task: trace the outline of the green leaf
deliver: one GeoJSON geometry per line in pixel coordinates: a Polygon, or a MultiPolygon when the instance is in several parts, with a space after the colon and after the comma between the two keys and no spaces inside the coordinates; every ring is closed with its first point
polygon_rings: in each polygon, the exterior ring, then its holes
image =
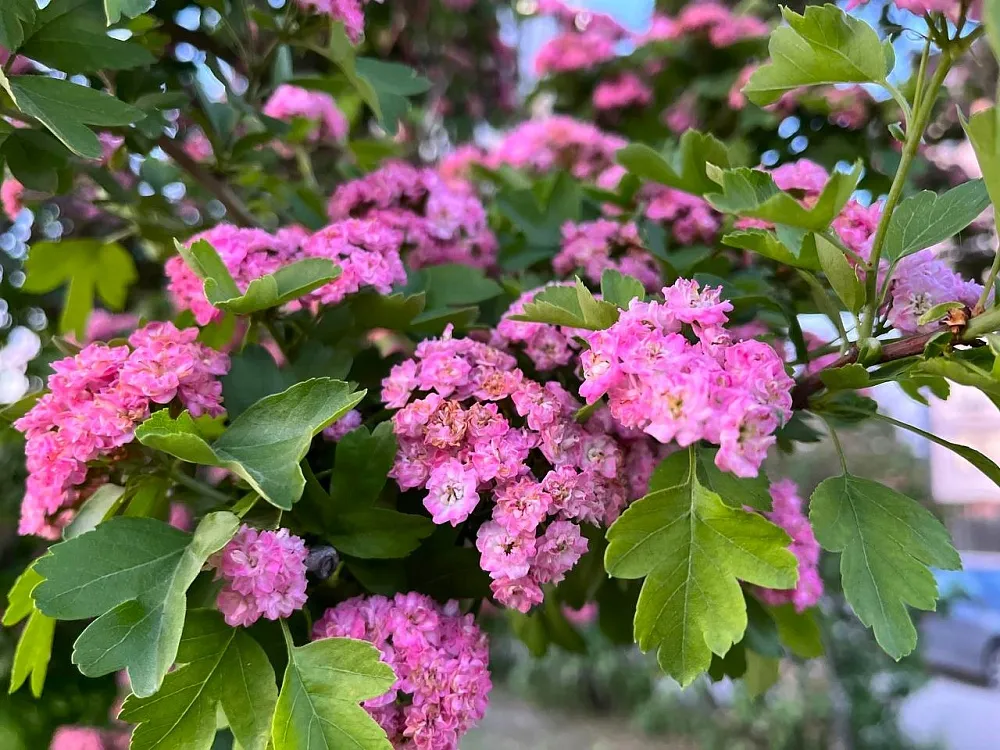
{"type": "Polygon", "coordinates": [[[48,66],[70,74],[79,73],[92,73],[102,70],[119,70],[151,65],[156,59],[142,45],[129,41],[122,41],[108,36],[103,12],[87,0],[53,0],[46,8],[38,13],[31,35],[24,42],[21,53],[48,66]]]}
{"type": "Polygon", "coordinates": [[[721,242],[725,245],[755,252],[785,265],[811,270],[820,270],[821,266],[818,258],[814,236],[789,227],[783,234],[786,238],[795,238],[797,242],[786,244],[776,232],[757,228],[732,231],[723,236],[721,242]]]}
{"type": "Polygon", "coordinates": [[[379,121],[391,135],[397,132],[399,123],[410,111],[411,105],[408,97],[423,93],[430,89],[431,82],[406,65],[372,58],[357,58],[354,63],[357,76],[366,81],[374,91],[378,101],[379,121]]]}
{"type": "Polygon", "coordinates": [[[815,610],[810,609],[800,613],[796,611],[794,605],[790,603],[766,608],[777,626],[779,640],[796,656],[803,659],[818,658],[824,654],[824,648],[820,628],[816,618],[815,610]]]}
{"type": "Polygon", "coordinates": [[[622,309],[628,309],[629,305],[633,299],[645,300],[645,290],[641,282],[633,277],[625,275],[614,269],[606,269],[603,273],[601,279],[601,291],[602,297],[605,301],[613,304],[622,309]]]}
{"type": "Polygon", "coordinates": [[[294,384],[296,380],[288,369],[281,369],[275,361],[273,355],[260,345],[248,345],[240,352],[230,356],[230,371],[223,377],[223,401],[230,419],[235,419],[259,400],[271,395],[282,392],[294,384]]]}
{"type": "Polygon", "coordinates": [[[339,277],[342,270],[327,258],[308,258],[283,266],[273,273],[262,276],[250,282],[245,293],[241,294],[230,273],[213,247],[206,240],[201,240],[188,247],[176,242],[177,249],[193,272],[203,280],[206,299],[215,307],[240,315],[247,315],[282,305],[327,284],[339,277]]]}
{"type": "Polygon", "coordinates": [[[32,593],[40,612],[56,619],[73,620],[97,617],[74,642],[73,661],[84,675],[94,677],[127,669],[133,693],[143,698],[156,692],[175,659],[185,620],[187,590],[209,557],[224,546],[239,527],[239,519],[228,511],[206,515],[192,536],[159,521],[145,518],[115,517],[93,531],[53,546],[35,565],[43,580],[32,593]]]}
{"type": "Polygon", "coordinates": [[[709,164],[706,172],[721,187],[722,193],[710,193],[704,197],[719,211],[818,232],[824,231],[843,208],[856,188],[863,174],[863,164],[859,160],[849,173],[834,171],[814,205],[806,208],[790,194],[779,189],[770,174],[759,169],[741,168],[724,170],[709,164]]]}
{"type": "Polygon", "coordinates": [[[130,18],[134,18],[151,9],[155,4],[157,0],[104,0],[104,5],[108,26],[118,23],[123,16],[130,18]]]}
{"type": "MultiPolygon", "coordinates": [[[[772,498],[770,494],[770,483],[763,471],[755,478],[740,478],[729,472],[720,470],[713,462],[718,451],[714,448],[698,448],[698,477],[705,487],[718,495],[726,505],[738,509],[747,506],[762,512],[772,510],[772,498]]],[[[669,482],[669,478],[655,473],[650,483],[662,486],[669,482]]],[[[657,471],[666,471],[670,469],[670,464],[661,464],[657,471]]]]}
{"type": "Polygon", "coordinates": [[[278,694],[274,672],[264,650],[244,629],[228,627],[219,613],[208,610],[194,610],[189,612],[177,653],[177,660],[182,666],[167,675],[159,692],[148,698],[128,697],[118,718],[136,726],[132,734],[130,750],[208,750],[212,748],[216,733],[217,711],[221,710],[239,746],[245,750],[264,750],[278,694]]]}
{"type": "Polygon", "coordinates": [[[24,41],[26,31],[32,27],[38,10],[35,0],[4,0],[0,5],[0,45],[10,51],[18,49],[24,41]]]}
{"type": "Polygon", "coordinates": [[[750,697],[755,698],[762,696],[777,683],[779,676],[780,658],[760,655],[749,648],[746,652],[746,671],[744,675],[744,683],[750,697]]]}
{"type": "Polygon", "coordinates": [[[904,200],[893,213],[888,226],[885,242],[885,253],[890,260],[895,261],[953,237],[974,221],[990,204],[990,198],[983,180],[971,180],[956,187],[939,196],[930,191],[922,191],[904,200]]]}
{"type": "Polygon", "coordinates": [[[243,412],[216,441],[210,444],[200,433],[193,419],[185,411],[176,419],[171,418],[167,410],[157,411],[136,430],[136,437],[143,444],[189,462],[226,468],[238,475],[271,504],[288,511],[301,496],[305,482],[299,463],[307,453],[313,437],[342,416],[364,398],[366,391],[353,391],[347,383],[326,378],[319,378],[297,383],[281,393],[265,397],[243,412]]]}
{"type": "Polygon", "coordinates": [[[115,484],[109,483],[100,486],[82,505],[70,523],[63,530],[63,539],[71,539],[93,530],[101,523],[113,516],[123,503],[125,499],[125,488],[115,484]]]}
{"type": "Polygon", "coordinates": [[[593,330],[603,330],[614,324],[618,320],[619,312],[617,306],[605,301],[597,300],[577,277],[575,287],[561,286],[549,286],[535,296],[533,300],[525,305],[523,314],[510,317],[511,319],[528,322],[535,322],[593,330]]]}
{"type": "Polygon", "coordinates": [[[102,92],[64,80],[41,76],[13,76],[8,79],[0,78],[0,82],[23,113],[36,118],[68,148],[79,156],[92,159],[100,158],[102,151],[98,137],[86,126],[125,126],[146,117],[143,111],[102,92]]]}
{"type": "Polygon", "coordinates": [[[658,647],[659,666],[685,686],[710,666],[713,653],[722,656],[742,638],[747,626],[746,604],[739,580],[771,588],[792,588],[798,572],[795,558],[786,548],[790,540],[782,530],[755,514],[727,506],[717,494],[705,487],[697,477],[694,447],[664,459],[669,465],[658,470],[663,483],[651,483],[652,493],[631,505],[609,530],[605,566],[610,575],[620,578],[645,578],[639,598],[634,624],[636,640],[643,651],[658,647]]]}
{"type": "Polygon", "coordinates": [[[814,238],[818,258],[821,266],[831,286],[845,306],[848,311],[857,312],[865,304],[865,290],[854,269],[850,264],[841,249],[823,236],[816,234],[814,238]]]}
{"type": "Polygon", "coordinates": [[[857,390],[866,388],[872,385],[870,374],[862,364],[853,363],[842,367],[823,369],[820,373],[820,379],[829,390],[857,390]]]}
{"type": "Polygon", "coordinates": [[[22,631],[13,657],[9,693],[14,694],[30,676],[30,689],[33,696],[38,699],[42,694],[51,653],[55,621],[38,610],[32,598],[32,592],[43,580],[32,564],[19,576],[8,594],[8,606],[3,616],[2,623],[5,627],[11,627],[27,617],[28,621],[22,631]]]}
{"type": "Polygon", "coordinates": [[[496,282],[486,277],[481,269],[459,264],[443,264],[424,268],[417,272],[411,285],[425,292],[426,306],[430,310],[455,306],[475,305],[503,294],[503,288],[496,282]]]}
{"type": "MultiPolygon", "coordinates": [[[[985,183],[986,188],[994,205],[1000,205],[1000,118],[1000,113],[995,105],[973,114],[967,120],[960,109],[956,112],[976,155],[985,183]]],[[[1000,21],[1000,11],[990,9],[986,14],[986,18],[994,18],[1000,21]]],[[[989,1],[985,6],[990,7],[989,1]]]]}
{"type": "Polygon", "coordinates": [[[423,293],[405,296],[399,293],[391,295],[382,295],[372,292],[362,292],[349,298],[349,302],[357,327],[363,330],[369,330],[373,328],[383,328],[399,331],[406,330],[415,318],[423,312],[426,306],[426,297],[423,293]]]}
{"type": "Polygon", "coordinates": [[[810,506],[810,518],[820,545],[828,551],[841,553],[841,578],[845,596],[862,623],[873,628],[877,642],[896,660],[913,651],[918,637],[906,606],[934,611],[938,594],[931,568],[958,569],[962,565],[945,529],[929,512],[912,499],[873,481],[846,474],[823,481],[813,493],[810,506]]]}
{"type": "Polygon", "coordinates": [[[706,175],[706,164],[713,164],[727,169],[731,163],[727,147],[713,136],[688,129],[681,137],[678,148],[672,154],[662,155],[645,144],[635,143],[617,151],[616,160],[632,174],[641,179],[666,185],[690,193],[698,195],[715,190],[717,185],[706,175]]]}
{"type": "Polygon", "coordinates": [[[397,442],[390,422],[383,422],[370,432],[363,426],[345,435],[337,444],[335,461],[330,484],[330,496],[334,505],[342,504],[356,506],[374,504],[387,480],[387,474],[396,459],[397,442]]]}
{"type": "Polygon", "coordinates": [[[946,317],[950,311],[964,308],[965,304],[958,301],[953,301],[936,304],[920,316],[917,323],[922,326],[939,321],[946,317]]]}
{"type": "Polygon", "coordinates": [[[93,307],[96,294],[109,309],[117,311],[124,308],[129,287],[139,278],[131,254],[118,243],[103,243],[99,240],[80,239],[57,242],[40,242],[32,245],[25,266],[26,278],[21,290],[34,294],[47,293],[68,284],[59,325],[60,333],[75,333],[79,340],[83,340],[88,319],[93,307]]]}
{"type": "Polygon", "coordinates": [[[342,638],[321,639],[301,647],[293,646],[286,626],[282,621],[289,657],[271,729],[272,750],[341,750],[346,747],[361,750],[391,750],[392,746],[383,730],[358,703],[383,695],[396,682],[392,669],[380,660],[380,652],[368,642],[342,638]]]}
{"type": "Polygon", "coordinates": [[[882,83],[892,70],[894,59],[891,46],[884,47],[874,29],[863,21],[852,17],[832,4],[807,7],[803,16],[787,8],[782,8],[782,14],[788,25],[779,27],[772,32],[769,44],[770,62],[757,69],[743,91],[751,101],[760,106],[774,103],[785,93],[802,86],[843,83],[882,83]]]}
{"type": "Polygon", "coordinates": [[[322,535],[341,553],[363,559],[392,559],[405,557],[420,546],[420,542],[431,534],[436,527],[428,517],[403,513],[385,508],[360,507],[343,509],[335,507],[322,535]]]}

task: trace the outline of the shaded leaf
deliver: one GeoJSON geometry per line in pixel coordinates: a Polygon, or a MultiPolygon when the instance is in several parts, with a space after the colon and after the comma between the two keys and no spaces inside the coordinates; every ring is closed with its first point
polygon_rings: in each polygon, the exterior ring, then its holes
{"type": "Polygon", "coordinates": [[[828,551],[841,553],[841,576],[844,594],[861,621],[873,629],[878,643],[896,660],[913,651],[918,636],[906,607],[934,611],[938,594],[931,568],[958,569],[962,565],[945,529],[930,513],[915,501],[877,482],[846,474],[825,480],[814,491],[810,505],[810,518],[820,545],[828,551]]]}
{"type": "Polygon", "coordinates": [[[146,698],[128,697],[118,718],[136,726],[131,737],[130,750],[210,750],[216,737],[217,711],[221,710],[235,738],[243,750],[264,750],[278,694],[274,672],[264,650],[244,629],[228,627],[218,612],[207,610],[194,610],[189,612],[177,653],[177,660],[182,666],[167,675],[160,690],[155,695],[146,698]]]}
{"type": "Polygon", "coordinates": [[[176,419],[170,418],[168,410],[157,411],[136,430],[136,437],[143,444],[192,463],[226,468],[238,475],[271,504],[288,511],[302,494],[306,482],[299,464],[307,453],[313,437],[359,403],[365,397],[366,391],[353,391],[345,382],[324,378],[297,383],[281,393],[265,397],[246,410],[211,444],[200,432],[194,421],[186,411],[176,419]]]}
{"type": "Polygon", "coordinates": [[[617,151],[616,160],[632,174],[644,180],[662,184],[697,195],[716,190],[716,184],[706,175],[706,164],[712,164],[725,168],[731,164],[727,147],[713,136],[688,129],[681,137],[678,148],[672,153],[664,155],[644,144],[635,143],[617,151]]]}
{"type": "Polygon", "coordinates": [[[95,618],[74,643],[73,661],[85,676],[99,676],[127,669],[133,693],[144,698],[157,691],[176,656],[184,624],[186,608],[186,592],[209,557],[223,547],[236,532],[240,520],[228,511],[206,515],[192,536],[154,519],[121,517],[110,519],[93,531],[55,545],[35,564],[43,580],[32,593],[41,612],[56,619],[71,620],[95,618]]]}
{"type": "Polygon", "coordinates": [[[823,271],[833,289],[848,311],[857,312],[865,304],[865,290],[855,270],[850,264],[841,249],[823,236],[816,234],[814,238],[818,258],[823,271]]]}
{"type": "Polygon", "coordinates": [[[350,505],[356,506],[373,504],[381,492],[387,480],[387,475],[395,460],[398,445],[390,422],[383,422],[370,432],[364,427],[353,430],[338,441],[334,466],[330,484],[330,494],[333,504],[350,505]]]}

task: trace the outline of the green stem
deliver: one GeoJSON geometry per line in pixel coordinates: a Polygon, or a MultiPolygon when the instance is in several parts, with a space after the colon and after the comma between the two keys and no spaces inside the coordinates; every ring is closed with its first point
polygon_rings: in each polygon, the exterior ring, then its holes
{"type": "Polygon", "coordinates": [[[320,186],[315,174],[312,164],[311,158],[303,146],[297,146],[295,149],[295,155],[298,167],[303,179],[308,187],[315,192],[320,192],[320,186]]]}
{"type": "Polygon", "coordinates": [[[174,482],[187,488],[199,494],[212,499],[220,503],[229,503],[232,498],[227,494],[191,476],[184,473],[178,469],[171,468],[168,475],[174,482]]]}
{"type": "Polygon", "coordinates": [[[859,340],[867,339],[872,335],[878,308],[878,268],[892,215],[901,200],[910,168],[919,148],[923,134],[927,126],[937,98],[937,94],[954,61],[950,50],[946,49],[942,53],[937,67],[927,87],[926,96],[921,96],[921,105],[914,114],[907,132],[899,166],[895,175],[883,208],[873,242],[866,280],[866,311],[859,334],[859,340]]]}
{"type": "Polygon", "coordinates": [[[986,312],[971,319],[966,327],[962,336],[963,341],[969,342],[974,340],[985,334],[994,332],[1000,328],[1000,307],[993,307],[986,312]]]}
{"type": "Polygon", "coordinates": [[[1000,269],[1000,247],[995,254],[989,274],[985,282],[984,287],[975,308],[976,312],[981,311],[985,308],[989,294],[995,283],[1000,269]]]}
{"type": "Polygon", "coordinates": [[[842,445],[832,425],[826,417],[821,417],[826,425],[833,442],[839,458],[844,475],[849,474],[848,470],[846,458],[842,445]]]}
{"type": "Polygon", "coordinates": [[[882,86],[888,91],[894,100],[901,108],[906,126],[906,130],[909,131],[909,125],[912,120],[913,114],[911,108],[902,92],[893,84],[887,80],[882,82],[882,86]]]}

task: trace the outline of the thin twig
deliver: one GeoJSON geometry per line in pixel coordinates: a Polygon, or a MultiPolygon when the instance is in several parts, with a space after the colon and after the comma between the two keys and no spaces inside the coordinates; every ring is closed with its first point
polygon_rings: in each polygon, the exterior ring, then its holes
{"type": "Polygon", "coordinates": [[[226,207],[237,223],[254,228],[263,228],[249,209],[230,187],[206,170],[186,153],[179,143],[163,134],[157,141],[157,145],[202,187],[213,195],[226,207]]]}

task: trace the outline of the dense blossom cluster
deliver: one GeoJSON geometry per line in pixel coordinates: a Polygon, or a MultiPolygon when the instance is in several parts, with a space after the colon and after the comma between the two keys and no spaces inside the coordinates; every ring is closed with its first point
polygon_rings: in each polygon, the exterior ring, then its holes
{"type": "MultiPolygon", "coordinates": [[[[531,303],[538,294],[555,283],[530,290],[522,294],[508,309],[491,333],[490,345],[508,352],[516,345],[521,348],[540,373],[570,364],[580,347],[578,339],[586,332],[574,328],[514,320],[513,316],[524,314],[526,304],[531,303]]],[[[567,282],[560,285],[573,286],[572,282],[567,282]]]]}
{"type": "Polygon", "coordinates": [[[22,506],[19,533],[56,538],[60,529],[68,523],[77,504],[107,479],[105,471],[88,466],[97,459],[121,457],[123,447],[133,441],[135,428],[157,407],[176,401],[195,416],[206,414],[217,416],[223,412],[220,376],[228,372],[229,358],[197,342],[198,328],[179,330],[170,323],[156,322],[139,329],[129,337],[128,345],[112,346],[97,342],[84,347],[77,355],[52,363],[53,373],[48,380],[49,391],[14,426],[26,435],[26,463],[29,474],[22,506]]]}
{"type": "Polygon", "coordinates": [[[553,268],[558,275],[568,276],[579,270],[588,281],[599,284],[604,270],[613,269],[636,278],[649,290],[657,289],[661,282],[661,275],[655,259],[645,247],[636,225],[631,222],[625,224],[605,219],[577,224],[568,221],[562,228],[562,243],[560,251],[552,260],[553,268]]]}
{"type": "Polygon", "coordinates": [[[627,141],[617,136],[604,132],[592,124],[566,116],[555,115],[522,123],[509,131],[499,143],[487,153],[483,160],[484,165],[494,169],[504,165],[541,173],[564,168],[579,179],[594,179],[614,164],[617,151],[627,145],[627,141]]]}
{"type": "Polygon", "coordinates": [[[669,227],[672,235],[678,242],[687,245],[699,242],[709,243],[714,241],[722,225],[722,216],[712,208],[709,203],[700,197],[661,185],[650,184],[642,186],[639,198],[645,202],[645,214],[647,218],[661,223],[669,227]]]}
{"type": "Polygon", "coordinates": [[[457,750],[460,738],[484,716],[492,686],[488,669],[489,654],[486,637],[478,628],[472,614],[462,615],[456,601],[442,606],[423,594],[407,593],[388,598],[382,596],[356,597],[327,610],[313,628],[313,638],[345,637],[366,640],[376,646],[397,677],[395,684],[385,695],[366,701],[364,706],[384,730],[395,750],[457,750]]]}
{"type": "Polygon", "coordinates": [[[732,304],[720,298],[720,289],[700,289],[697,282],[681,279],[663,290],[664,302],[634,300],[611,328],[586,335],[590,348],[581,355],[584,379],[579,393],[591,404],[606,394],[612,416],[626,427],[640,429],[662,442],[686,446],[703,439],[721,446],[715,460],[718,467],[742,477],[755,477],[769,447],[775,443],[774,431],[791,416],[791,389],[794,382],[786,373],[782,361],[769,345],[753,340],[735,342],[725,327],[732,304]],[[692,344],[682,333],[689,325],[697,340],[692,344]]]}
{"type": "Polygon", "coordinates": [[[808,519],[803,510],[803,503],[795,483],[789,480],[782,480],[771,484],[772,511],[766,514],[771,521],[786,531],[791,538],[789,549],[798,560],[798,578],[795,588],[789,590],[757,589],[761,599],[772,606],[790,603],[800,612],[815,605],[823,594],[823,583],[818,571],[820,548],[808,519]]]}
{"type": "Polygon", "coordinates": [[[721,48],[730,46],[744,39],[766,36],[769,32],[769,27],[765,22],[751,15],[739,12],[720,3],[710,0],[686,4],[675,18],[659,13],[655,14],[650,29],[638,38],[638,42],[644,43],[682,39],[695,35],[705,35],[712,46],[721,48]]]}
{"type": "Polygon", "coordinates": [[[625,72],[615,77],[603,80],[595,87],[592,100],[595,108],[600,111],[617,111],[633,107],[643,107],[651,103],[653,99],[653,92],[648,84],[633,72],[625,72]]]}
{"type": "Polygon", "coordinates": [[[314,143],[330,141],[339,142],[346,138],[349,128],[347,119],[337,106],[333,97],[326,93],[308,90],[288,84],[281,84],[273,93],[263,108],[263,114],[276,119],[287,121],[299,118],[310,121],[313,125],[308,137],[309,142],[314,143]]]}
{"type": "Polygon", "coordinates": [[[362,4],[369,0],[297,0],[297,4],[301,7],[330,17],[333,21],[343,23],[346,32],[350,39],[356,43],[363,37],[365,20],[362,4]]]}
{"type": "Polygon", "coordinates": [[[436,523],[457,526],[470,518],[485,496],[493,501],[490,521],[480,526],[477,543],[483,568],[491,573],[493,594],[501,603],[525,612],[542,599],[542,583],[558,583],[587,548],[577,522],[610,523],[620,514],[630,492],[624,477],[625,455],[623,445],[608,433],[606,422],[594,417],[583,426],[573,419],[580,404],[558,382],[536,383],[516,367],[514,357],[475,340],[451,338],[449,330],[443,339],[421,341],[413,358],[395,366],[383,383],[382,399],[389,408],[399,409],[392,418],[399,449],[390,475],[402,489],[425,488],[424,504],[436,523]],[[537,478],[531,469],[544,465],[537,478]]]}
{"type": "Polygon", "coordinates": [[[541,75],[585,69],[612,59],[617,55],[618,45],[630,36],[627,30],[611,17],[605,14],[573,9],[559,0],[542,0],[538,4],[539,11],[551,17],[558,23],[559,31],[541,47],[535,59],[535,70],[541,75]]]}
{"type": "Polygon", "coordinates": [[[387,162],[377,170],[363,177],[340,185],[329,201],[328,214],[335,221],[350,218],[369,219],[401,233],[405,244],[407,264],[412,268],[444,263],[460,263],[482,268],[495,266],[498,244],[488,225],[485,209],[480,201],[467,186],[449,184],[432,169],[418,168],[402,162],[387,162]]]}
{"type": "Polygon", "coordinates": [[[389,293],[394,284],[406,282],[406,272],[400,257],[400,248],[404,239],[399,231],[382,225],[379,221],[350,219],[330,224],[309,237],[302,243],[302,256],[326,258],[337,264],[342,270],[338,278],[311,293],[308,298],[323,304],[335,304],[364,287],[371,287],[383,294],[389,293]]]}
{"type": "MultiPolygon", "coordinates": [[[[241,291],[245,291],[251,281],[268,274],[293,261],[306,234],[305,230],[289,229],[273,234],[257,229],[242,228],[227,224],[221,224],[190,239],[189,246],[201,240],[207,241],[217,252],[241,291]]],[[[202,281],[179,255],[166,260],[164,269],[167,279],[167,289],[176,308],[180,310],[190,310],[199,325],[205,325],[222,317],[222,311],[216,308],[205,298],[202,281]]]]}
{"type": "Polygon", "coordinates": [[[216,578],[225,582],[217,598],[217,606],[230,626],[249,626],[262,617],[271,620],[285,618],[304,605],[306,598],[306,564],[307,550],[302,539],[293,535],[286,529],[259,531],[244,524],[222,550],[211,558],[210,563],[216,570],[216,578]]]}

